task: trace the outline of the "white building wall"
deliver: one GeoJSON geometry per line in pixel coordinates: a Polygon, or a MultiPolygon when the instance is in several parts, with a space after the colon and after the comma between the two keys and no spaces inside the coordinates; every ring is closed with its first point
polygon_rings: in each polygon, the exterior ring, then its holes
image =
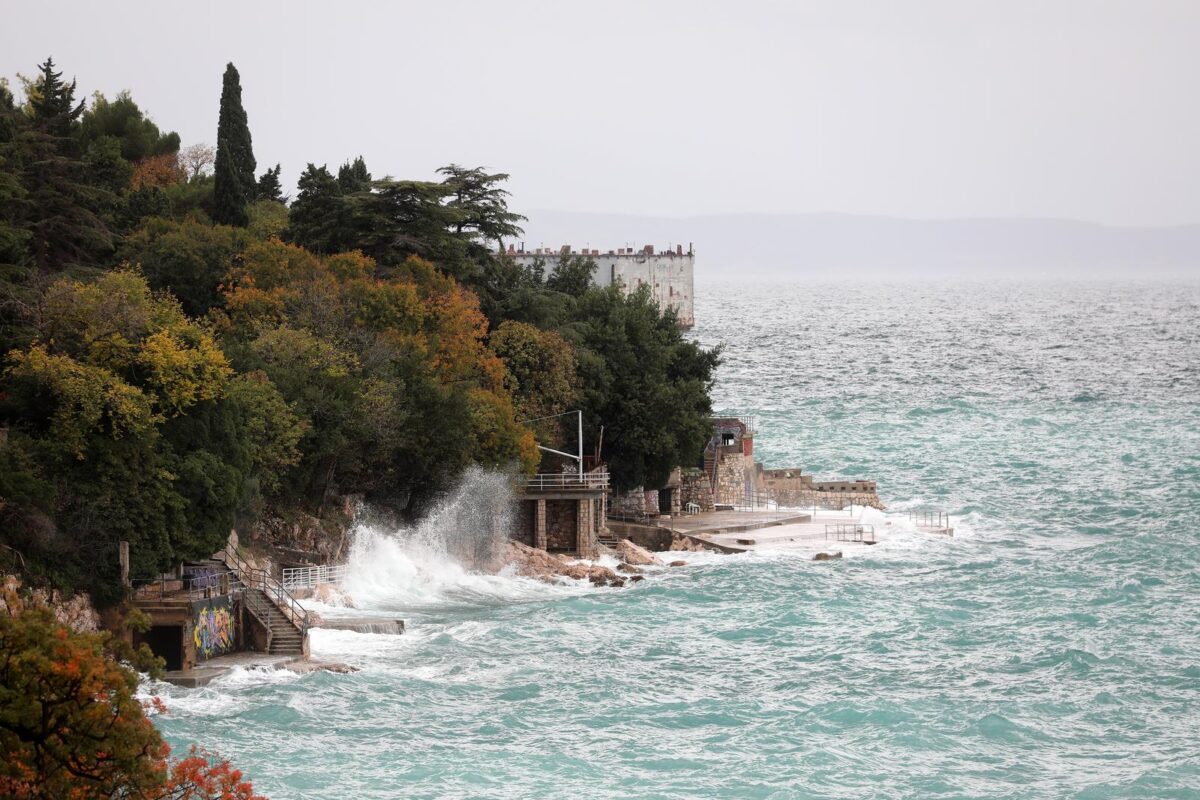
{"type": "MultiPolygon", "coordinates": [[[[661,308],[674,308],[681,326],[689,328],[694,327],[694,253],[681,254],[666,252],[652,255],[644,253],[591,255],[584,253],[571,253],[591,258],[598,266],[593,278],[598,286],[605,287],[619,279],[629,293],[644,285],[649,285],[652,296],[661,308]]],[[[558,266],[559,254],[533,254],[525,252],[512,255],[518,265],[531,266],[537,258],[542,260],[549,274],[558,266]]]]}

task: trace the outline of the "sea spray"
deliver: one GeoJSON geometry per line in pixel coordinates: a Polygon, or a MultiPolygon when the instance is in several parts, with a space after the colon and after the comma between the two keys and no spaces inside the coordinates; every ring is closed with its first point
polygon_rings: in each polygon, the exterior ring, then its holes
{"type": "Polygon", "coordinates": [[[347,592],[362,610],[385,611],[488,605],[543,599],[568,590],[505,573],[501,559],[511,520],[514,497],[507,475],[474,467],[467,469],[447,497],[425,519],[410,527],[387,526],[363,521],[353,529],[345,586],[347,592]]]}

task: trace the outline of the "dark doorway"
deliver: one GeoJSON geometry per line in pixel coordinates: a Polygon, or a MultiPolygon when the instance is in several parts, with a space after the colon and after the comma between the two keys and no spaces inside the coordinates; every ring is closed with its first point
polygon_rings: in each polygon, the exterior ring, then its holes
{"type": "Polygon", "coordinates": [[[141,640],[148,645],[154,654],[164,659],[166,670],[182,670],[183,654],[182,626],[151,626],[149,631],[142,635],[141,640]]]}
{"type": "Polygon", "coordinates": [[[672,497],[673,489],[668,488],[664,488],[659,490],[658,494],[659,498],[659,514],[662,515],[670,516],[672,512],[672,497]]]}

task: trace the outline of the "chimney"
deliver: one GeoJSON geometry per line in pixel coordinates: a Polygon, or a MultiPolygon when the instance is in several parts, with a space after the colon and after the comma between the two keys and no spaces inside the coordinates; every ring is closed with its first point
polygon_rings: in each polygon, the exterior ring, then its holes
{"type": "Polygon", "coordinates": [[[682,245],[680,244],[678,245],[677,246],[677,255],[682,256],[683,254],[682,245]]]}

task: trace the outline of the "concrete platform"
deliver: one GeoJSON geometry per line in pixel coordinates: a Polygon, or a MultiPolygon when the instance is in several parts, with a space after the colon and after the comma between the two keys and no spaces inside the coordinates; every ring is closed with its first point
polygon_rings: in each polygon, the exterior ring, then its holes
{"type": "MultiPolygon", "coordinates": [[[[862,523],[863,510],[859,508],[854,511],[817,509],[815,515],[811,511],[800,521],[787,520],[775,525],[761,527],[752,531],[726,531],[718,533],[698,533],[701,540],[743,552],[760,550],[777,551],[782,550],[814,555],[819,552],[863,548],[873,546],[864,542],[846,541],[826,536],[826,525],[862,523]]],[[[887,527],[876,527],[875,532],[877,540],[887,536],[887,527]]]]}
{"type": "Polygon", "coordinates": [[[168,671],[164,676],[164,680],[176,685],[191,688],[206,686],[214,680],[236,668],[262,668],[279,669],[304,661],[303,657],[294,655],[274,655],[257,652],[239,652],[216,657],[200,663],[193,670],[178,670],[168,671]]]}

